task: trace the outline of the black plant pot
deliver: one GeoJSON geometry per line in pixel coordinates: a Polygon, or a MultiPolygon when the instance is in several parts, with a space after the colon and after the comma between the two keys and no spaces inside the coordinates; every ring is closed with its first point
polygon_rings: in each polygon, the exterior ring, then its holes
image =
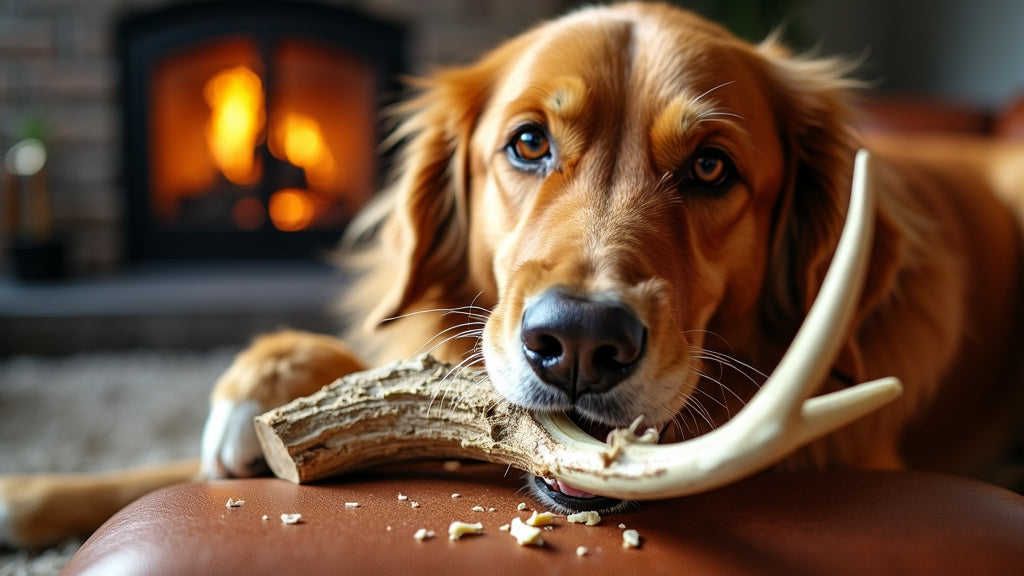
{"type": "Polygon", "coordinates": [[[58,280],[64,277],[65,271],[66,244],[61,240],[55,239],[40,241],[20,239],[13,241],[10,247],[10,255],[14,273],[18,278],[28,281],[47,281],[58,280]]]}

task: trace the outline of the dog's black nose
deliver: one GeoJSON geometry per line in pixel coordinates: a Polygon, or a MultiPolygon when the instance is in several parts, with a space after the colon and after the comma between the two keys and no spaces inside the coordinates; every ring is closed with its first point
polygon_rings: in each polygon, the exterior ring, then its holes
{"type": "Polygon", "coordinates": [[[558,289],[551,289],[544,292],[523,311],[521,338],[525,357],[536,374],[546,383],[564,390],[573,399],[586,392],[602,392],[610,389],[634,371],[645,350],[646,328],[629,308],[621,304],[596,301],[575,296],[558,289]]]}

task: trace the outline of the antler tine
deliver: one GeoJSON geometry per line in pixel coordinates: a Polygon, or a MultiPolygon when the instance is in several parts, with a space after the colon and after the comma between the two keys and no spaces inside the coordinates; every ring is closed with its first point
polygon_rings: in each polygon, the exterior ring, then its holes
{"type": "Polygon", "coordinates": [[[599,473],[578,464],[582,452],[607,454],[608,446],[588,438],[562,416],[540,415],[536,418],[554,438],[578,453],[561,460],[567,464],[554,468],[553,475],[575,487],[606,496],[633,499],[654,499],[682,496],[718,487],[770,466],[799,447],[881,407],[901,393],[900,381],[892,377],[862,384],[832,394],[808,399],[827,374],[849,331],[867,271],[874,224],[874,196],[868,151],[860,150],[856,157],[849,208],[840,241],[818,296],[782,361],[750,403],[725,425],[701,437],[671,445],[640,445],[620,436],[627,443],[617,451],[616,459],[599,473]]]}
{"type": "Polygon", "coordinates": [[[874,225],[874,188],[870,180],[870,154],[865,150],[860,150],[856,156],[849,205],[845,224],[833,258],[817,296],[788,350],[766,382],[747,408],[768,410],[775,419],[781,410],[790,415],[798,410],[805,399],[811,396],[829,372],[845,341],[862,292],[872,245],[874,225]]]}

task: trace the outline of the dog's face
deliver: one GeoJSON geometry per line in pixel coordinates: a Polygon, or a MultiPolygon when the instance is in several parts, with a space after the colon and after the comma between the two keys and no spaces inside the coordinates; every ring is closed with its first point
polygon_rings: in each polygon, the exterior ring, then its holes
{"type": "Polygon", "coordinates": [[[838,78],[824,65],[790,59],[772,46],[753,47],[689,13],[657,5],[625,5],[581,11],[512,39],[476,65],[440,74],[417,102],[407,128],[412,137],[392,232],[405,259],[398,290],[378,310],[383,317],[411,310],[475,304],[489,309],[480,345],[493,385],[511,401],[536,410],[565,410],[594,425],[625,426],[641,415],[647,425],[660,426],[670,422],[694,396],[714,349],[745,355],[768,328],[784,331],[778,318],[799,316],[815,291],[821,265],[834,244],[851,155],[842,125],[838,78]]]}
{"type": "Polygon", "coordinates": [[[684,29],[653,19],[619,19],[613,14],[598,18],[580,14],[533,38],[497,85],[471,141],[472,222],[480,231],[477,262],[491,262],[499,297],[483,334],[484,357],[495,386],[510,400],[535,409],[575,409],[584,419],[620,427],[642,415],[649,424],[664,424],[680,411],[698,383],[701,353],[708,331],[733,342],[757,303],[763,282],[773,212],[784,177],[784,157],[773,111],[755,71],[724,42],[716,41],[717,31],[692,20],[684,29]]]}

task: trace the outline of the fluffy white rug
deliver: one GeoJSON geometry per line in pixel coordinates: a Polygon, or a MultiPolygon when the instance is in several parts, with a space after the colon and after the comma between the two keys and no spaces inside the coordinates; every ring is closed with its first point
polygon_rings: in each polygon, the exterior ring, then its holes
{"type": "MultiPolygon", "coordinates": [[[[0,474],[57,471],[64,472],[110,470],[130,465],[197,457],[210,386],[230,362],[235,350],[221,349],[208,352],[176,352],[158,351],[98,352],[59,358],[19,357],[0,359],[0,474]]],[[[57,574],[80,544],[74,542],[43,551],[0,551],[0,576],[57,574]]]]}

